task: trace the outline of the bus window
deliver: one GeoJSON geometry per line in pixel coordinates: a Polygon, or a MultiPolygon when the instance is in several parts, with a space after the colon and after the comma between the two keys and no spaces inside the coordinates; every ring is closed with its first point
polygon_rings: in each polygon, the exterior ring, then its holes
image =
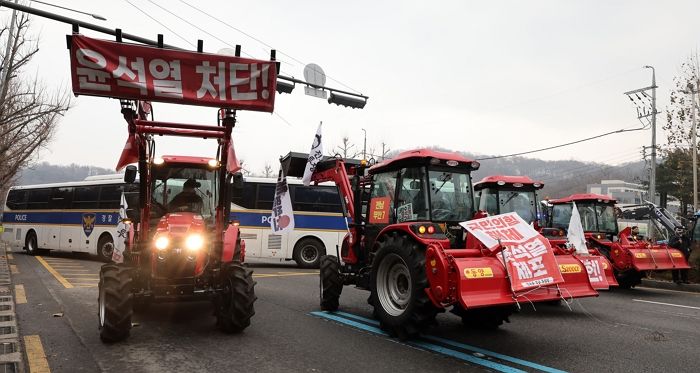
{"type": "Polygon", "coordinates": [[[10,190],[8,194],[6,203],[9,209],[16,210],[22,210],[27,208],[27,198],[28,192],[25,190],[10,190]]]}
{"type": "Polygon", "coordinates": [[[99,204],[99,186],[81,186],[75,188],[74,196],[72,205],[74,209],[94,209],[98,208],[99,204]]]}
{"type": "Polygon", "coordinates": [[[293,197],[293,210],[298,211],[327,212],[340,213],[342,212],[341,201],[336,187],[316,187],[297,185],[290,185],[293,197]]]}
{"type": "Polygon", "coordinates": [[[30,190],[27,203],[27,209],[35,210],[42,209],[48,209],[49,201],[49,197],[51,189],[47,188],[40,189],[30,190]]]}
{"type": "Polygon", "coordinates": [[[244,183],[242,188],[238,188],[232,187],[231,191],[232,201],[235,204],[241,207],[249,209],[255,209],[255,196],[256,188],[258,184],[249,182],[244,183]]]}
{"type": "Polygon", "coordinates": [[[116,185],[105,185],[100,187],[99,208],[102,209],[118,209],[120,205],[121,200],[121,196],[124,189],[122,185],[114,184],[116,185]]]}
{"type": "Polygon", "coordinates": [[[56,187],[52,188],[48,207],[50,209],[67,209],[71,207],[71,205],[73,194],[73,187],[56,187]]]}
{"type": "Polygon", "coordinates": [[[258,190],[256,206],[257,209],[272,210],[275,188],[275,184],[268,184],[262,185],[258,185],[258,190]]]}

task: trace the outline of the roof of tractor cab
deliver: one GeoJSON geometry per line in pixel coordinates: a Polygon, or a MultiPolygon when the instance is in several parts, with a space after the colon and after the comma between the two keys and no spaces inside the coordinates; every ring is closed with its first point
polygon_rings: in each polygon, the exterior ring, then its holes
{"type": "Polygon", "coordinates": [[[208,165],[208,162],[215,158],[208,158],[192,156],[179,156],[165,155],[161,157],[165,163],[172,163],[189,164],[204,165],[208,165]]]}
{"type": "Polygon", "coordinates": [[[515,187],[529,186],[533,186],[537,189],[543,189],[544,183],[540,181],[535,181],[527,176],[519,176],[497,175],[494,175],[485,177],[480,181],[474,184],[475,190],[480,190],[494,185],[507,185],[515,187]]]}
{"type": "Polygon", "coordinates": [[[381,162],[369,168],[368,173],[373,174],[378,173],[390,169],[397,169],[402,167],[428,164],[433,158],[445,162],[454,161],[459,163],[450,166],[458,166],[472,170],[478,169],[479,163],[476,161],[465,157],[458,153],[437,151],[429,149],[417,149],[415,150],[405,151],[390,159],[381,162]]]}
{"type": "Polygon", "coordinates": [[[603,195],[590,193],[586,193],[584,194],[574,194],[564,198],[556,199],[549,200],[549,203],[554,204],[560,204],[581,201],[596,201],[600,200],[602,202],[611,202],[615,203],[616,201],[615,199],[607,195],[603,195]]]}

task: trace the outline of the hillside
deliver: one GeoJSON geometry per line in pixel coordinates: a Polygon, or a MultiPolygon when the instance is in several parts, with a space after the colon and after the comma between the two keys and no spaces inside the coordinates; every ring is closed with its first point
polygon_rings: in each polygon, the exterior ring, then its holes
{"type": "Polygon", "coordinates": [[[83,180],[86,177],[91,175],[114,174],[114,170],[98,167],[72,164],[70,165],[53,165],[46,162],[42,162],[34,165],[27,169],[23,170],[18,180],[17,185],[25,185],[40,184],[83,180]]]}

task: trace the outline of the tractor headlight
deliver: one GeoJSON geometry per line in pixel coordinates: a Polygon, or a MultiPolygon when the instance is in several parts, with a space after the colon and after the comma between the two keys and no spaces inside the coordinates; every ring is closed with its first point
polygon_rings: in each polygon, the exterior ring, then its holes
{"type": "Polygon", "coordinates": [[[187,237],[185,241],[185,246],[188,251],[199,251],[204,245],[204,239],[201,235],[197,234],[192,234],[187,237]]]}
{"type": "Polygon", "coordinates": [[[168,237],[164,236],[159,236],[155,241],[155,245],[156,249],[160,250],[164,250],[167,249],[170,244],[170,240],[168,237]]]}

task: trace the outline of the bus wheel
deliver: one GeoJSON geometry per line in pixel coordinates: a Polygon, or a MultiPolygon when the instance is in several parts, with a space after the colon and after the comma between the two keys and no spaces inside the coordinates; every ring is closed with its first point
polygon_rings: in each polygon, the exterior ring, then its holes
{"type": "Polygon", "coordinates": [[[38,247],[36,234],[34,231],[30,231],[27,235],[25,243],[25,249],[29,255],[37,255],[39,250],[38,247]]]}
{"type": "Polygon", "coordinates": [[[97,248],[97,254],[102,261],[107,262],[111,262],[112,258],[112,255],[114,251],[114,243],[112,237],[107,234],[101,237],[98,241],[97,248]]]}
{"type": "Polygon", "coordinates": [[[293,255],[293,258],[300,268],[318,268],[319,266],[321,256],[325,255],[325,249],[322,243],[316,239],[307,237],[299,241],[295,247],[293,255]]]}

